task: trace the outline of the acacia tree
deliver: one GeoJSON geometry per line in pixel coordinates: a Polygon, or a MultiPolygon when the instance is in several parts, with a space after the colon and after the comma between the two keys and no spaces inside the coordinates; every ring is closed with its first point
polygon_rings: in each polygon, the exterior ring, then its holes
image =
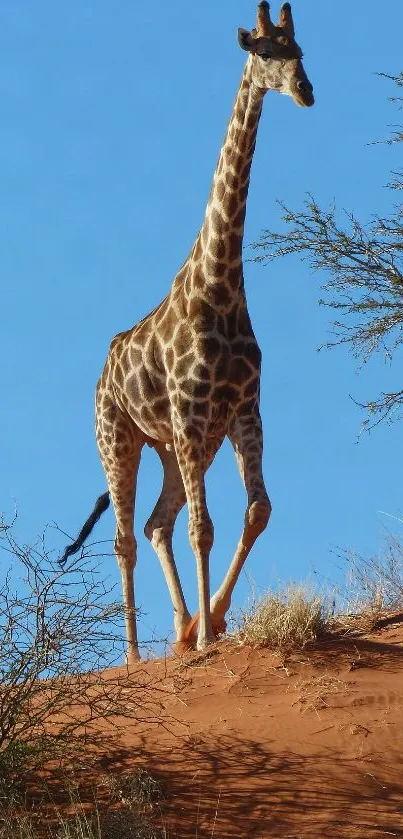
{"type": "MultiPolygon", "coordinates": [[[[394,204],[390,217],[383,218],[374,215],[371,224],[362,224],[353,213],[346,213],[344,224],[340,224],[337,209],[334,204],[327,210],[320,207],[314,197],[309,195],[301,210],[292,210],[280,202],[286,227],[284,232],[263,231],[260,240],[251,246],[259,252],[252,261],[267,263],[279,257],[297,253],[307,260],[313,270],[323,272],[328,277],[321,287],[328,294],[318,302],[336,311],[333,323],[333,340],[324,345],[329,348],[346,343],[354,357],[366,362],[375,352],[383,352],[390,361],[403,341],[403,204],[399,201],[394,204]]],[[[402,387],[394,392],[382,392],[362,406],[369,412],[363,425],[372,426],[385,419],[392,420],[403,415],[403,380],[402,387]]],[[[394,171],[388,188],[395,191],[403,190],[403,171],[394,171]]],[[[385,143],[392,144],[403,142],[403,127],[399,126],[385,143]]],[[[394,81],[398,88],[403,88],[403,71],[397,76],[383,76],[394,81]]],[[[400,109],[403,105],[403,96],[397,95],[391,98],[400,109]]]]}
{"type": "Polygon", "coordinates": [[[123,606],[112,599],[113,590],[107,588],[99,571],[99,557],[90,546],[61,569],[53,550],[48,550],[44,537],[34,545],[21,545],[14,534],[15,520],[9,524],[0,516],[0,697],[0,810],[15,782],[50,759],[64,765],[82,766],[83,754],[87,758],[95,744],[107,743],[110,757],[115,746],[121,751],[118,737],[133,727],[138,731],[142,722],[161,724],[161,712],[171,691],[164,682],[164,678],[140,663],[135,668],[121,667],[108,669],[120,662],[124,645],[122,628],[123,606]]]}

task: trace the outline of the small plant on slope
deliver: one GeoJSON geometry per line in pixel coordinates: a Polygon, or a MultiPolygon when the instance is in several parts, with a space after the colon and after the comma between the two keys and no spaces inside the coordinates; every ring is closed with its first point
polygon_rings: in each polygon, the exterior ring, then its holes
{"type": "Polygon", "coordinates": [[[328,610],[323,597],[304,586],[293,584],[275,593],[269,592],[259,598],[255,598],[250,608],[242,613],[240,623],[236,635],[242,643],[258,646],[266,646],[282,650],[297,648],[303,648],[307,643],[315,640],[323,634],[326,628],[328,620],[328,610]]]}

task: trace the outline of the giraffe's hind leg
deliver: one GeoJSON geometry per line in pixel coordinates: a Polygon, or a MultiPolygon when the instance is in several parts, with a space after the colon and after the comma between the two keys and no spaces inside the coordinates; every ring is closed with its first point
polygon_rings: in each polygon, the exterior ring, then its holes
{"type": "Polygon", "coordinates": [[[259,535],[263,532],[267,525],[271,514],[271,504],[265,487],[262,470],[263,436],[260,414],[256,405],[255,411],[249,415],[243,415],[234,418],[228,435],[234,448],[238,466],[247,494],[248,501],[245,515],[243,531],[232,561],[222,584],[211,600],[210,605],[213,621],[218,623],[225,620],[225,615],[230,606],[232,593],[246,559],[259,535]]]}
{"type": "MultiPolygon", "coordinates": [[[[184,637],[185,643],[189,646],[196,647],[198,642],[200,619],[200,612],[197,611],[187,625],[184,637]]],[[[203,472],[206,473],[210,466],[216,454],[222,443],[222,438],[211,438],[207,440],[203,472]]],[[[211,612],[211,623],[213,636],[216,638],[220,637],[226,630],[226,623],[224,615],[217,615],[211,612]]]]}
{"type": "Polygon", "coordinates": [[[155,442],[154,447],[161,460],[164,473],[161,493],[154,509],[144,528],[145,535],[150,541],[160,561],[172,601],[174,613],[174,623],[178,642],[184,641],[186,628],[190,620],[190,616],[185,601],[173,553],[172,542],[173,529],[178,514],[186,502],[186,496],[182,478],[174,449],[167,451],[165,444],[155,442]]]}
{"type": "Polygon", "coordinates": [[[111,403],[107,410],[103,407],[102,417],[97,416],[97,441],[101,458],[105,471],[116,517],[116,530],[114,548],[122,579],[123,597],[127,644],[127,659],[129,663],[139,660],[136,620],[134,582],[134,569],[136,562],[137,547],[134,532],[134,511],[137,476],[143,442],[141,433],[127,415],[111,403]]]}

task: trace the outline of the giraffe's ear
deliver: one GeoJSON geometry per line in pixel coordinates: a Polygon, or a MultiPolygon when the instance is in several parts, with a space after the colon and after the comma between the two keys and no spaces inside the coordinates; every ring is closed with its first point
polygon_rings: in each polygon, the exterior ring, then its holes
{"type": "Polygon", "coordinates": [[[249,52],[253,52],[255,49],[255,40],[253,37],[251,32],[242,28],[238,28],[238,42],[242,49],[249,52]]]}

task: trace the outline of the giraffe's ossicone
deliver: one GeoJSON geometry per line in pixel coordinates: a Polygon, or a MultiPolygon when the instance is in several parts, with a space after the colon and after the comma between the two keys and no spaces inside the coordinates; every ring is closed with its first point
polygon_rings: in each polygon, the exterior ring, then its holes
{"type": "MultiPolygon", "coordinates": [[[[116,516],[115,550],[122,576],[129,659],[138,658],[133,573],[136,562],[136,544],[133,526],[137,473],[143,444],[154,447],[162,462],[164,477],[160,496],[144,530],[160,559],[172,600],[177,640],[195,643],[201,650],[225,629],[225,616],[230,604],[232,592],[249,551],[269,520],[271,509],[262,474],[262,427],[259,409],[259,395],[261,354],[250,321],[243,282],[242,247],[250,171],[264,96],[269,89],[290,95],[299,106],[313,105],[313,90],[302,64],[302,51],[296,42],[290,4],[283,5],[277,27],[271,20],[267,1],[258,5],[257,26],[253,31],[238,30],[239,45],[249,54],[216,170],[203,224],[189,255],[161,304],[137,325],[113,339],[96,392],[96,436],[116,516]],[[231,440],[247,494],[247,507],[240,541],[222,585],[210,599],[209,556],[213,540],[213,526],[206,503],[205,473],[226,436],[231,440]],[[186,606],[172,551],[172,535],[176,517],[186,501],[189,509],[189,537],[196,559],[200,613],[192,620],[186,606]]],[[[77,549],[79,538],[64,556],[77,549]]]]}

